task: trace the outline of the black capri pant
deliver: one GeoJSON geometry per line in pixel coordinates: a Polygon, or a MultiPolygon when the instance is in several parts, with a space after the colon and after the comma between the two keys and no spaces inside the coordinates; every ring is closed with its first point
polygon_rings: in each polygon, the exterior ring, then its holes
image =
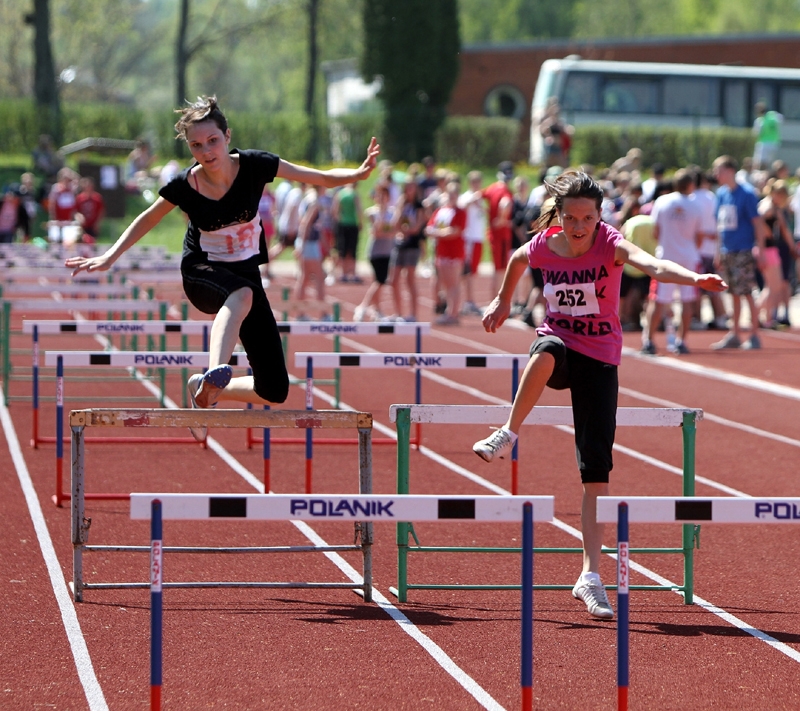
{"type": "Polygon", "coordinates": [[[617,366],[599,361],[570,349],[557,336],[541,336],[531,344],[530,355],[547,352],[555,358],[555,368],[546,386],[557,390],[570,389],[575,433],[576,457],[583,483],[607,483],[613,464],[612,453],[615,435],[618,392],[618,377],[617,366]]]}
{"type": "Polygon", "coordinates": [[[214,262],[182,265],[183,286],[187,297],[193,306],[205,314],[217,314],[231,294],[241,288],[250,288],[253,293],[252,307],[240,327],[239,338],[245,350],[254,378],[254,390],[258,396],[272,403],[283,403],[288,397],[289,379],[283,353],[281,339],[272,310],[261,283],[261,278],[257,264],[249,261],[228,263],[214,262]]]}

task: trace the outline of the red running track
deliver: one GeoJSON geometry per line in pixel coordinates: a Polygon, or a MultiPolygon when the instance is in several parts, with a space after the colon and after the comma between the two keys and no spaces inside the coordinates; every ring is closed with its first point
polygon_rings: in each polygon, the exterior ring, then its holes
{"type": "MultiPolygon", "coordinates": [[[[377,604],[367,604],[347,590],[165,590],[164,708],[314,709],[424,709],[517,708],[519,704],[519,595],[515,592],[412,591],[407,604],[399,604],[387,589],[396,584],[395,528],[379,523],[374,554],[377,604]]],[[[65,582],[71,578],[70,510],[52,506],[54,446],[28,449],[31,415],[28,403],[13,402],[3,423],[1,512],[10,534],[0,554],[6,575],[0,708],[146,709],[149,690],[149,594],[143,590],[87,591],[83,604],[71,603],[65,582]],[[22,445],[14,458],[10,440],[14,432],[22,445]]],[[[703,526],[696,562],[695,590],[699,604],[687,607],[673,592],[631,593],[631,709],[792,709],[800,707],[800,594],[794,582],[800,547],[800,530],[793,527],[707,526],[703,526]]],[[[644,358],[635,354],[639,334],[628,334],[621,372],[621,406],[684,406],[704,408],[697,448],[698,495],[800,496],[797,466],[800,443],[800,332],[765,333],[763,351],[716,353],[707,347],[719,334],[692,333],[693,356],[644,358]]],[[[615,624],[592,619],[567,591],[536,592],[534,708],[616,708],[615,624]]],[[[260,449],[247,450],[243,431],[212,431],[217,449],[188,445],[87,446],[88,489],[114,491],[250,492],[253,486],[219,456],[222,451],[258,479],[262,469],[260,449]]],[[[555,495],[558,525],[536,524],[536,546],[576,546],[581,494],[569,431],[531,427],[521,438],[520,492],[555,495]]],[[[511,486],[508,463],[485,464],[471,453],[471,443],[487,433],[484,427],[425,426],[422,451],[411,452],[412,493],[481,494],[511,486]],[[481,478],[470,481],[459,467],[481,478]]],[[[165,556],[166,580],[346,580],[347,563],[358,570],[359,555],[347,553],[336,563],[321,555],[165,556]]],[[[611,493],[680,494],[681,437],[675,430],[619,428],[611,493]]],[[[314,534],[331,543],[350,543],[353,529],[328,523],[305,531],[289,523],[165,523],[165,545],[305,545],[314,534]]],[[[519,562],[515,555],[412,555],[411,580],[418,582],[518,582],[519,562]]],[[[414,400],[413,375],[354,369],[343,373],[342,400],[350,407],[375,413],[376,437],[389,430],[388,405],[414,400]]],[[[501,403],[510,399],[508,374],[449,371],[423,378],[423,402],[458,404],[501,403]]],[[[436,328],[423,342],[427,352],[526,352],[532,331],[510,325],[488,336],[474,316],[449,329],[436,328]]],[[[148,524],[129,520],[125,502],[89,502],[90,543],[148,544],[148,524]]],[[[422,544],[518,545],[520,530],[515,525],[416,525],[422,544]]],[[[356,448],[315,446],[315,490],[332,494],[356,491],[356,448]]],[[[146,580],[146,554],[91,554],[84,559],[88,580],[146,580]]],[[[304,447],[291,445],[273,448],[273,489],[283,493],[303,490],[304,447]]],[[[575,556],[541,555],[536,558],[535,582],[573,584],[581,565],[575,556]]],[[[681,562],[674,556],[635,556],[634,583],[681,579],[681,562]]],[[[374,447],[375,493],[395,491],[395,448],[374,447]]],[[[631,526],[632,546],[678,545],[677,526],[631,526]]],[[[343,350],[412,351],[413,338],[342,340],[343,350]]],[[[138,395],[144,388],[133,382],[71,386],[68,392],[138,395]]],[[[363,290],[344,284],[330,289],[348,319],[363,290]]],[[[292,350],[330,350],[330,339],[296,337],[292,350]]],[[[92,348],[83,337],[58,337],[41,348],[92,348]]],[[[42,404],[41,432],[54,428],[53,404],[42,404]]],[[[286,407],[303,408],[303,390],[294,387],[286,407]]],[[[568,404],[563,393],[548,391],[542,404],[568,404]]],[[[180,381],[169,376],[168,396],[180,403],[180,381]]],[[[614,582],[614,561],[608,558],[601,572],[606,583],[614,582]]],[[[12,380],[11,394],[26,394],[29,384],[12,380]]],[[[314,405],[328,408],[324,386],[314,405]]],[[[606,543],[613,546],[615,531],[608,527],[606,543]]],[[[20,336],[12,346],[28,346],[20,336]]]]}

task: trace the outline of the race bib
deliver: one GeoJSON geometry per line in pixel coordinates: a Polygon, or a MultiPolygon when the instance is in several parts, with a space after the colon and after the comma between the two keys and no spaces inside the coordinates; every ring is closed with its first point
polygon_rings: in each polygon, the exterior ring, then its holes
{"type": "Polygon", "coordinates": [[[558,313],[573,316],[582,316],[599,314],[600,310],[596,294],[594,282],[579,284],[560,284],[556,285],[549,283],[545,284],[543,292],[548,304],[548,310],[552,313],[558,313]]]}
{"type": "Polygon", "coordinates": [[[719,232],[728,231],[735,231],[738,227],[738,213],[736,205],[719,205],[717,216],[717,227],[719,232]]]}
{"type": "Polygon", "coordinates": [[[260,218],[257,213],[251,222],[230,225],[212,232],[200,231],[200,248],[207,253],[210,260],[226,262],[243,261],[259,253],[259,240],[261,228],[260,218]]]}

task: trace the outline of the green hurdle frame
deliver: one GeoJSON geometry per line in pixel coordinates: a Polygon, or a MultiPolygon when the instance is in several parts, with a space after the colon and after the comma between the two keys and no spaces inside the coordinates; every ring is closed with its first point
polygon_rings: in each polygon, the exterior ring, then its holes
{"type": "MultiPolygon", "coordinates": [[[[482,584],[424,584],[408,582],[408,557],[410,553],[502,553],[521,554],[521,547],[439,546],[422,546],[411,522],[398,522],[396,526],[398,553],[398,579],[397,588],[389,588],[400,602],[407,602],[409,590],[520,590],[520,585],[482,584]],[[413,545],[408,542],[411,537],[414,541],[413,545]]],[[[683,556],[683,584],[678,586],[652,585],[629,585],[630,589],[641,590],[663,590],[683,593],[685,605],[693,605],[694,574],[694,549],[699,546],[700,525],[690,523],[682,525],[682,547],[652,548],[630,548],[630,554],[675,554],[683,556]]],[[[396,411],[397,447],[397,494],[410,494],[409,462],[411,423],[411,406],[398,405],[396,411]]],[[[681,427],[683,443],[683,496],[695,496],[696,428],[699,410],[684,410],[681,427]]],[[[536,547],[533,553],[583,553],[582,548],[558,547],[536,547]]],[[[546,590],[571,590],[574,584],[535,584],[533,589],[546,590]]],[[[603,546],[602,554],[616,554],[616,548],[603,546]]],[[[607,589],[615,590],[617,585],[606,585],[607,589]]]]}

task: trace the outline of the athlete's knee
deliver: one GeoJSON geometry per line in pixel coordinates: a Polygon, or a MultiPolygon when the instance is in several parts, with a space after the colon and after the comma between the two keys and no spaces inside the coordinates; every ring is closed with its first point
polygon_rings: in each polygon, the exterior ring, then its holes
{"type": "Polygon", "coordinates": [[[261,398],[271,403],[279,404],[285,402],[288,397],[289,391],[289,381],[288,374],[282,374],[266,378],[254,378],[254,392],[261,398]]]}
{"type": "Polygon", "coordinates": [[[242,311],[246,314],[251,309],[253,302],[253,291],[248,287],[242,287],[232,292],[226,300],[226,304],[233,312],[242,311]]]}

